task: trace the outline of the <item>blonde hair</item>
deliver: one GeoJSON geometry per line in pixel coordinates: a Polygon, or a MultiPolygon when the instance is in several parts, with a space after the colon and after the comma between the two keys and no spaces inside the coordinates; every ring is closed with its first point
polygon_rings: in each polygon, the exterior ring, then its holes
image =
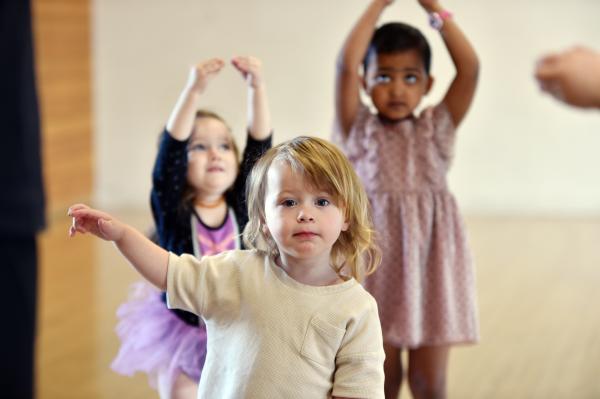
{"type": "Polygon", "coordinates": [[[369,202],[363,187],[348,160],[336,146],[321,138],[302,136],[280,144],[270,149],[255,165],[248,180],[247,197],[249,221],[244,231],[244,241],[247,247],[265,252],[274,258],[278,255],[278,250],[274,242],[265,232],[265,199],[267,188],[267,174],[270,167],[276,161],[286,161],[294,171],[303,174],[314,187],[327,190],[333,197],[338,207],[343,210],[345,219],[349,225],[347,231],[342,231],[331,252],[331,265],[340,276],[349,271],[350,275],[359,281],[376,270],[380,261],[380,252],[374,241],[374,232],[371,219],[369,202]]]}

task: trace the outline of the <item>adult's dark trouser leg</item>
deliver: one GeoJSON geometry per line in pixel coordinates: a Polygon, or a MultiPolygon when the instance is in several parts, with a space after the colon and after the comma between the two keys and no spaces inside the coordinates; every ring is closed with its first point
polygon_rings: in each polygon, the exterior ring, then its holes
{"type": "Polygon", "coordinates": [[[33,398],[35,393],[35,351],[37,288],[37,248],[35,236],[12,237],[0,236],[0,252],[1,256],[0,267],[2,274],[0,280],[0,299],[2,326],[0,330],[0,396],[4,398],[25,399],[33,398]]]}

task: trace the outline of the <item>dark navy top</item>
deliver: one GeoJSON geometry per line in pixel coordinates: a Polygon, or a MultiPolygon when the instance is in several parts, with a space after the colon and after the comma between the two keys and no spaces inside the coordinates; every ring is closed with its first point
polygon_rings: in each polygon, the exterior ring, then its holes
{"type": "MultiPolygon", "coordinates": [[[[184,253],[193,254],[193,240],[190,221],[194,210],[192,204],[183,204],[182,197],[187,177],[187,149],[188,141],[180,141],[173,138],[165,129],[161,135],[159,148],[153,171],[152,178],[151,204],[159,245],[165,249],[179,255],[184,253]]],[[[238,175],[232,187],[225,195],[228,206],[233,210],[240,233],[248,222],[248,216],[246,202],[246,181],[254,163],[272,146],[272,135],[261,141],[256,140],[248,135],[238,175]]],[[[179,310],[172,310],[183,320],[189,324],[198,325],[198,317],[191,313],[179,310]]]]}

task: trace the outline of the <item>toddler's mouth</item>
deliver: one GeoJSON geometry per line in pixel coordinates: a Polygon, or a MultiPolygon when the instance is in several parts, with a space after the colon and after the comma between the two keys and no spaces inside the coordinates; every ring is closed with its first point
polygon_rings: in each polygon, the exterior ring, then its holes
{"type": "Polygon", "coordinates": [[[406,104],[404,102],[398,101],[393,101],[388,103],[388,106],[392,108],[399,108],[406,107],[406,104]]]}
{"type": "Polygon", "coordinates": [[[307,237],[305,238],[316,236],[317,234],[313,232],[309,231],[302,231],[294,234],[294,236],[301,237],[307,237]]]}

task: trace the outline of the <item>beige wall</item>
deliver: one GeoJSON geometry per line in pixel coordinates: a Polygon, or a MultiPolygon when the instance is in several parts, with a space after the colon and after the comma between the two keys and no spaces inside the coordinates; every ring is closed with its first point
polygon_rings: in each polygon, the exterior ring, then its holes
{"type": "MultiPolygon", "coordinates": [[[[366,4],[367,0],[218,0],[96,0],[93,4],[93,47],[96,179],[95,196],[101,206],[147,206],[151,169],[158,135],[186,79],[188,65],[215,55],[228,58],[237,54],[255,54],[264,60],[277,143],[302,133],[328,137],[333,113],[333,77],[335,56],[346,33],[366,4]]],[[[519,214],[600,214],[600,112],[586,112],[566,108],[541,95],[531,77],[536,57],[545,51],[563,48],[577,42],[595,44],[600,50],[600,2],[594,0],[498,1],[446,0],[445,4],[474,43],[482,62],[481,81],[473,107],[460,129],[455,162],[450,175],[450,183],[463,209],[470,213],[519,214]]],[[[403,20],[422,28],[434,48],[433,73],[437,79],[433,93],[423,101],[429,104],[439,101],[453,72],[449,59],[436,32],[427,27],[424,14],[415,1],[399,0],[384,14],[384,20],[403,20]]],[[[229,67],[210,87],[206,95],[206,106],[222,114],[233,126],[240,140],[244,136],[245,90],[242,79],[229,67]]]]}

